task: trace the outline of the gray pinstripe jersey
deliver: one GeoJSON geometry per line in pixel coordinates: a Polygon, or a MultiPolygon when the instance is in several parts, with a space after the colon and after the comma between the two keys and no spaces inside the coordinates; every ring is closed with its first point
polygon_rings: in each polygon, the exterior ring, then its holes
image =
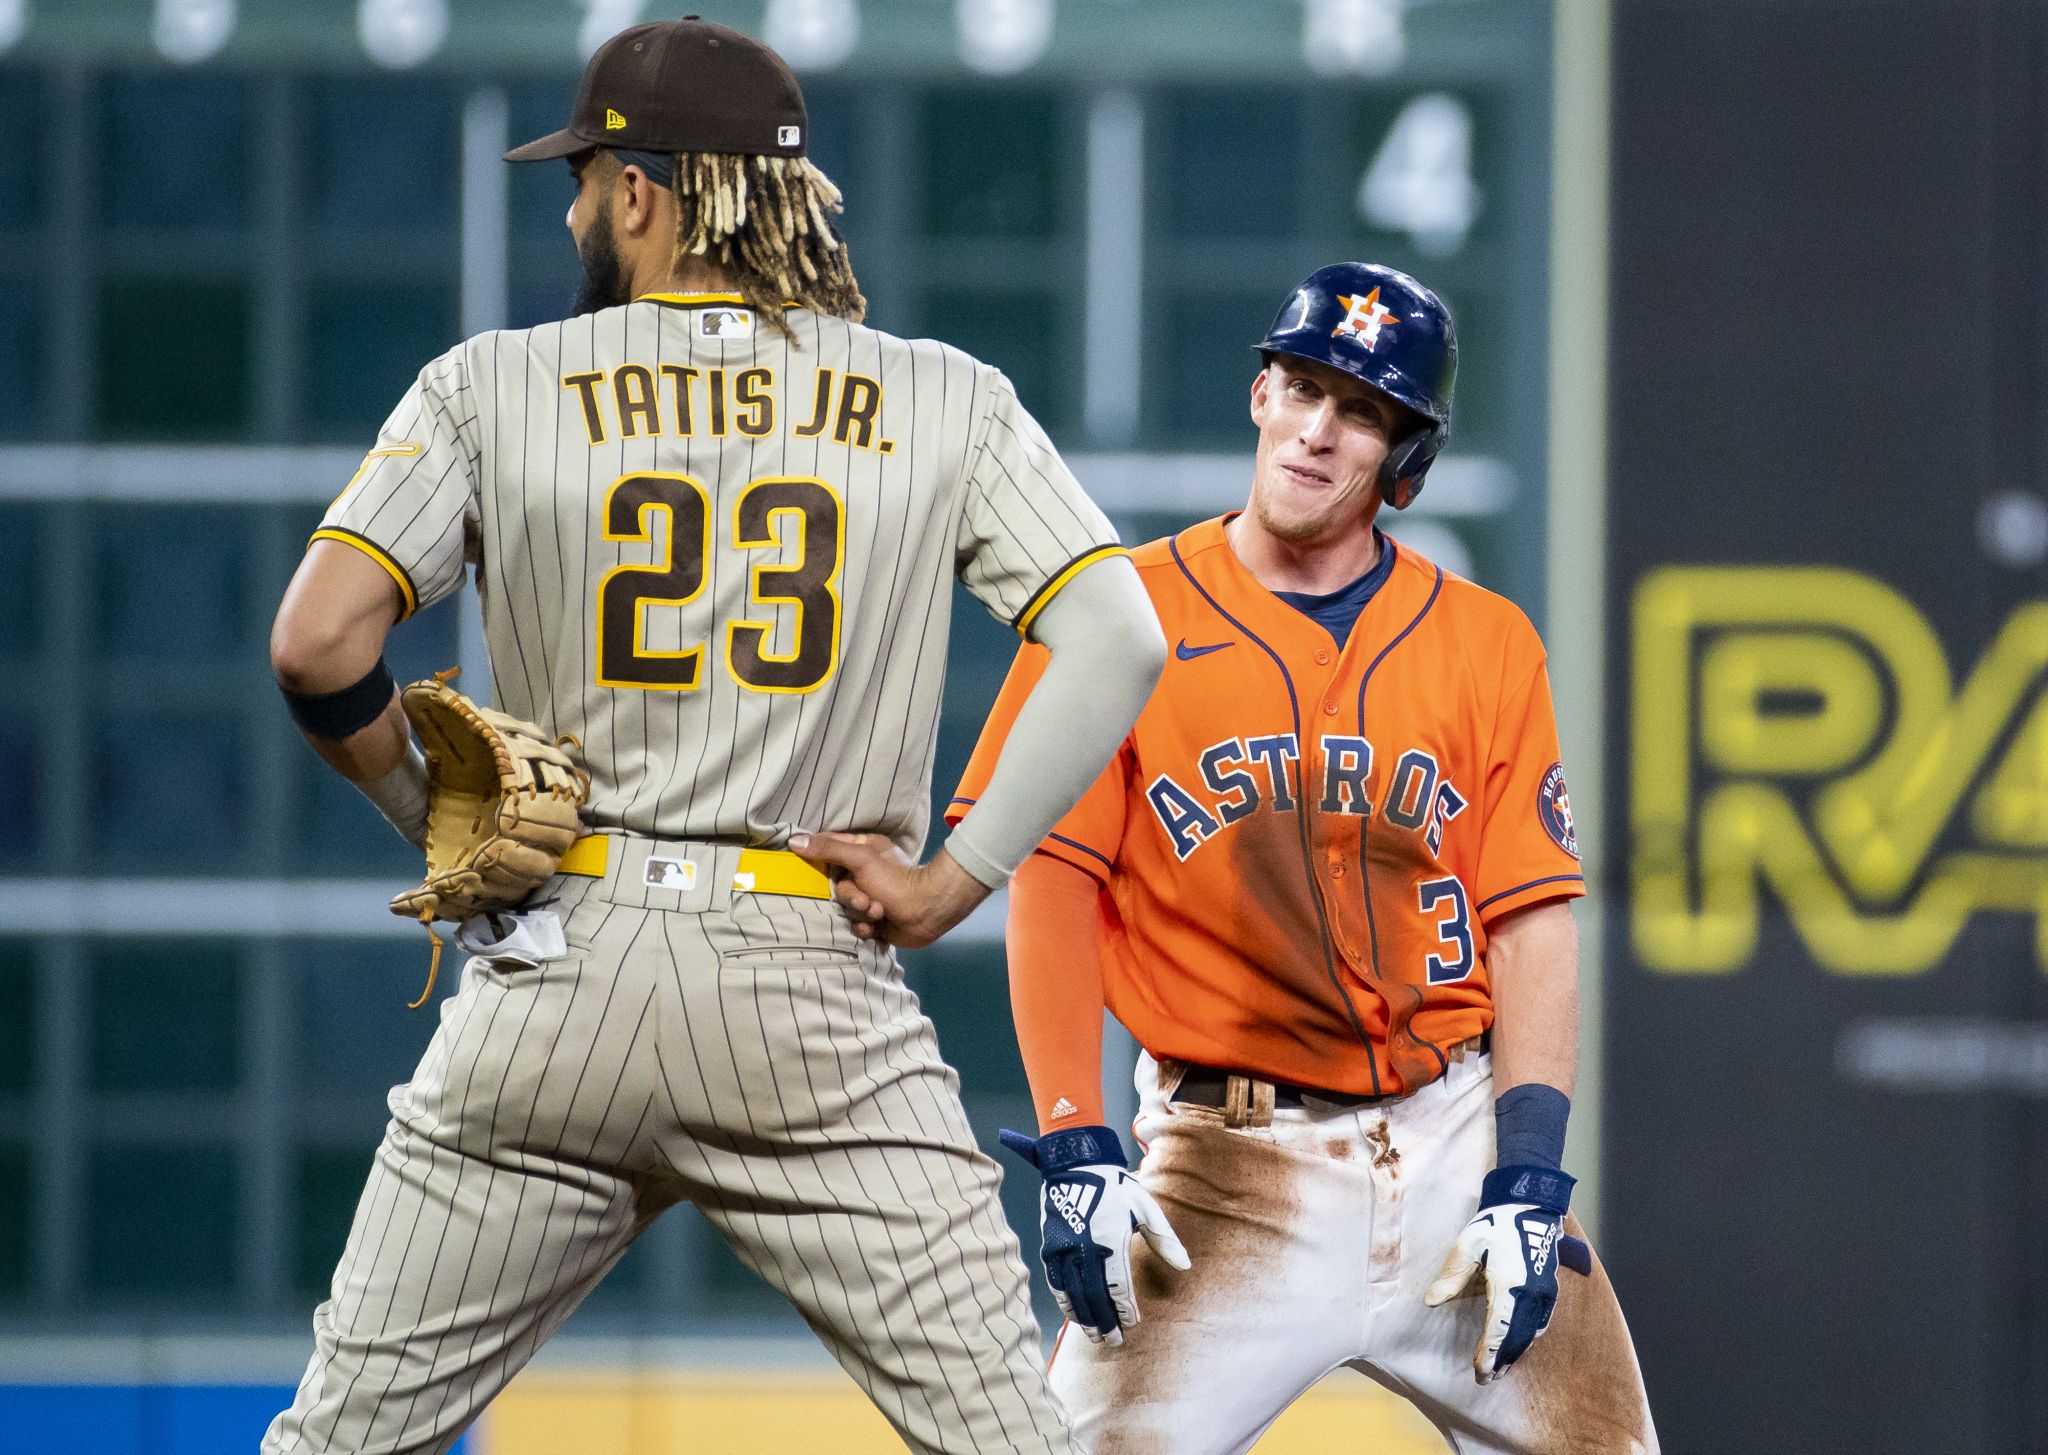
{"type": "Polygon", "coordinates": [[[654,294],[627,306],[535,329],[481,334],[430,363],[387,421],[358,475],[329,510],[320,535],[347,539],[383,561],[413,609],[449,596],[476,565],[498,706],[580,740],[593,777],[589,822],[646,836],[780,843],[791,826],[883,832],[914,852],[927,829],[928,788],[950,622],[952,575],[1020,631],[1074,567],[1116,540],[1001,373],[957,350],[798,310],[787,311],[794,342],[727,298],[654,294]]]}

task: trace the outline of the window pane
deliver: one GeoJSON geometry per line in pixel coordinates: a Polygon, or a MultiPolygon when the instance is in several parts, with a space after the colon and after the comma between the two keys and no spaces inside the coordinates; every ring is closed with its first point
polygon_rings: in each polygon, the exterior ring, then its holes
{"type": "Polygon", "coordinates": [[[0,150],[0,230],[27,229],[41,221],[43,193],[42,176],[46,154],[44,120],[48,105],[41,73],[9,68],[0,70],[0,135],[8,138],[8,145],[0,150]]]}
{"type": "Polygon", "coordinates": [[[21,504],[0,504],[0,625],[0,659],[33,655],[39,647],[41,608],[41,584],[37,564],[40,557],[39,538],[44,516],[42,508],[21,504]]]}
{"type": "Polygon", "coordinates": [[[239,1082],[239,983],[243,954],[237,945],[225,942],[137,939],[106,942],[90,951],[92,1050],[91,1086],[100,1092],[232,1092],[239,1082]]]}
{"type": "Polygon", "coordinates": [[[38,860],[38,844],[42,823],[40,746],[34,723],[0,723],[0,824],[8,825],[8,832],[0,837],[0,872],[18,872],[33,868],[38,860]]]}
{"type": "Polygon", "coordinates": [[[1217,291],[1203,295],[1200,308],[1183,307],[1184,299],[1170,295],[1156,296],[1153,305],[1158,324],[1155,335],[1168,341],[1153,357],[1167,366],[1159,372],[1168,391],[1166,412],[1171,434],[1182,443],[1198,441],[1211,446],[1237,446],[1249,452],[1254,445],[1254,430],[1248,416],[1248,392],[1259,365],[1250,345],[1260,339],[1296,278],[1255,293],[1217,291]]]}
{"type": "MultiPolygon", "coordinates": [[[[414,937],[372,940],[326,940],[302,942],[292,953],[298,964],[298,1023],[291,1067],[295,1092],[362,1104],[366,1110],[366,1129],[373,1138],[383,1121],[383,1094],[410,1078],[433,1030],[424,1012],[406,1009],[424,984],[430,961],[430,942],[423,930],[414,937]]],[[[441,989],[447,988],[446,973],[461,962],[459,952],[448,950],[441,989]]],[[[402,844],[395,832],[384,826],[385,834],[402,844]]],[[[410,851],[417,869],[417,851],[410,851]]]]}
{"type": "Polygon", "coordinates": [[[519,330],[567,318],[579,284],[579,271],[566,230],[563,234],[559,258],[543,266],[517,269],[509,301],[508,326],[519,330]]]}
{"type": "Polygon", "coordinates": [[[1049,94],[976,90],[927,94],[921,105],[922,132],[925,139],[923,205],[926,232],[936,236],[1047,237],[1057,231],[1062,213],[1059,194],[1059,110],[1049,94]]]}
{"type": "Polygon", "coordinates": [[[944,340],[1005,371],[1026,408],[1050,431],[1059,428],[1066,418],[1067,382],[1059,373],[1059,302],[1047,294],[1002,294],[971,290],[933,289],[928,296],[926,330],[933,336],[944,340]]]}
{"type": "Polygon", "coordinates": [[[125,160],[100,172],[103,217],[114,225],[185,228],[247,226],[260,179],[256,161],[254,113],[249,85],[239,77],[218,73],[151,72],[108,75],[101,84],[103,158],[125,160]]]}
{"type": "Polygon", "coordinates": [[[864,164],[869,144],[864,93],[848,85],[805,81],[805,98],[809,124],[805,155],[844,193],[846,210],[838,220],[856,245],[861,237],[862,206],[869,183],[869,170],[864,164]]]}
{"type": "Polygon", "coordinates": [[[36,1081],[36,1050],[37,998],[35,942],[18,939],[0,941],[0,1095],[26,1095],[33,1091],[36,1081]]]}
{"type": "Polygon", "coordinates": [[[350,1148],[306,1147],[297,1153],[294,1178],[297,1196],[297,1218],[293,1233],[292,1289],[298,1294],[318,1298],[326,1293],[343,1250],[354,1212],[372,1165],[375,1144],[367,1139],[362,1146],[350,1148]]]}
{"type": "Polygon", "coordinates": [[[97,540],[97,649],[103,657],[152,660],[198,660],[233,656],[245,648],[244,620],[251,529],[246,514],[225,508],[185,508],[99,511],[95,524],[97,540]]]}
{"type": "MultiPolygon", "coordinates": [[[[706,1220],[692,1230],[699,1277],[708,1296],[706,1309],[716,1314],[730,1315],[774,1307],[781,1304],[781,1298],[770,1285],[740,1260],[722,1234],[706,1220]]],[[[694,1208],[678,1209],[667,1216],[701,1219],[694,1208]]]]}
{"type": "Polygon", "coordinates": [[[344,233],[444,229],[453,244],[460,195],[461,92],[441,78],[354,77],[323,78],[312,85],[310,165],[305,169],[312,213],[323,227],[344,233]]]}
{"type": "Polygon", "coordinates": [[[101,429],[109,435],[179,439],[232,437],[247,429],[250,411],[249,353],[252,305],[248,287],[235,281],[111,281],[101,288],[99,415],[101,429]]]}
{"type": "MultiPolygon", "coordinates": [[[[511,231],[517,236],[559,239],[568,247],[564,219],[576,192],[566,160],[511,165],[510,190],[511,231]]],[[[569,121],[578,81],[572,73],[524,83],[508,87],[509,131],[513,145],[520,145],[563,128],[569,121]]]]}
{"type": "Polygon", "coordinates": [[[1296,231],[1298,178],[1301,143],[1299,107],[1276,99],[1268,92],[1190,91],[1174,94],[1167,105],[1165,197],[1172,230],[1191,236],[1290,236],[1296,231]]]}
{"type": "Polygon", "coordinates": [[[369,440],[428,362],[459,341],[454,286],[429,283],[383,284],[327,283],[312,289],[309,325],[310,337],[318,341],[308,362],[304,416],[309,429],[319,437],[369,440]]]}
{"type": "Polygon", "coordinates": [[[1455,450],[1461,453],[1517,452],[1530,446],[1528,441],[1517,438],[1511,423],[1515,401],[1528,397],[1528,386],[1515,377],[1518,337],[1526,337],[1526,331],[1515,329],[1514,305],[1485,287],[1461,287],[1439,283],[1438,287],[1455,320],[1460,347],[1454,406],[1455,450]]]}
{"type": "Polygon", "coordinates": [[[938,946],[914,951],[906,956],[907,979],[937,1029],[947,1063],[959,1071],[963,1085],[973,1100],[1022,1094],[1029,1097],[1007,1004],[1007,986],[999,954],[991,948],[938,946]]]}
{"type": "Polygon", "coordinates": [[[654,1266],[658,1255],[656,1238],[644,1236],[635,1242],[588,1296],[583,1308],[601,1316],[629,1316],[647,1308],[647,1290],[652,1286],[654,1266]]]}
{"type": "Polygon", "coordinates": [[[230,1294],[233,1285],[237,1179],[232,1150],[221,1146],[177,1147],[103,1146],[94,1149],[90,1160],[86,1284],[93,1291],[120,1294],[230,1294]]]}
{"type": "MultiPolygon", "coordinates": [[[[360,793],[309,750],[293,756],[297,773],[295,806],[291,813],[296,842],[290,868],[294,872],[354,878],[404,876],[415,882],[420,871],[420,852],[405,842],[360,793]]],[[[417,990],[407,992],[406,999],[411,999],[417,990]]]]}
{"type": "Polygon", "coordinates": [[[141,714],[111,716],[99,725],[95,757],[101,801],[93,818],[98,872],[223,873],[240,863],[245,814],[241,772],[243,733],[236,720],[183,715],[141,714]]]}
{"type": "Polygon", "coordinates": [[[0,1146],[0,1298],[17,1297],[26,1291],[29,1283],[30,1219],[33,1200],[31,1159],[26,1148],[18,1146],[0,1146]]]}
{"type": "MultiPolygon", "coordinates": [[[[0,434],[31,435],[43,432],[44,319],[42,294],[32,281],[0,280],[0,434]]],[[[0,176],[0,191],[7,185],[4,176],[0,176]]]]}

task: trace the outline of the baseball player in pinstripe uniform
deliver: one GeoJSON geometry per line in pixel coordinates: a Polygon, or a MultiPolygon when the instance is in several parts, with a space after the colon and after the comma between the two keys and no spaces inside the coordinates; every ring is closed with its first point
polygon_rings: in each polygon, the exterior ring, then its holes
{"type": "Polygon", "coordinates": [[[578,185],[568,220],[586,275],[576,318],[467,340],[423,369],[321,526],[278,614],[271,656],[290,706],[312,745],[417,843],[422,831],[425,773],[380,654],[389,626],[478,576],[498,707],[580,741],[592,782],[583,837],[518,912],[462,923],[465,970],[414,1077],[390,1095],[391,1119],[355,1217],[296,1399],[265,1435],[265,1451],[444,1451],[644,1229],[677,1200],[693,1201],[749,1265],[787,1296],[916,1451],[1068,1450],[1042,1376],[1019,1250],[997,1207],[998,1172],[973,1141],[948,1069],[887,945],[936,939],[1005,879],[1110,758],[1157,678],[1165,646],[1136,572],[1001,374],[952,348],[874,331],[830,217],[839,194],[804,157],[807,121],[795,79],[772,52],[737,32],[691,20],[628,29],[592,58],[568,129],[513,151],[511,161],[568,158],[578,185]],[[1052,651],[1052,665],[980,805],[920,866],[954,574],[987,606],[1052,651]],[[866,917],[857,927],[833,900],[827,858],[866,917]]]}

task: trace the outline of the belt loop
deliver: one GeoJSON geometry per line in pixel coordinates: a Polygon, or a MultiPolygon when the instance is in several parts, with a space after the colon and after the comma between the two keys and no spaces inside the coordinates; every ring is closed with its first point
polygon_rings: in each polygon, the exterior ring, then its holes
{"type": "Polygon", "coordinates": [[[1240,1128],[1246,1126],[1248,1119],[1251,1082],[1245,1075],[1231,1074],[1226,1077],[1224,1105],[1223,1109],[1225,1125],[1230,1128],[1240,1128]]]}
{"type": "Polygon", "coordinates": [[[1251,1102],[1249,1125],[1256,1128],[1268,1127],[1272,1125],[1276,1093],[1275,1085],[1271,1082],[1255,1079],[1250,1082],[1251,1102]]]}

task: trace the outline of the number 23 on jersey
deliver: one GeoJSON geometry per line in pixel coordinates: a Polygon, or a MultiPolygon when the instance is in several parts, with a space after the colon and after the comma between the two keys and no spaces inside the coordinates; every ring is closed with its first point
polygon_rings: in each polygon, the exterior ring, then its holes
{"type": "MultiPolygon", "coordinates": [[[[826,682],[836,669],[841,611],[837,585],[844,557],[845,522],[842,501],[826,482],[811,477],[762,477],[743,487],[734,503],[729,547],[739,554],[796,549],[793,563],[751,565],[747,602],[768,609],[768,619],[738,618],[722,623],[723,657],[732,679],[753,691],[806,694],[826,682]],[[786,652],[773,650],[775,605],[793,607],[792,644],[786,652]]],[[[709,495],[700,482],[687,475],[640,471],[620,477],[607,491],[603,509],[604,539],[661,546],[654,564],[623,564],[608,571],[598,584],[596,617],[597,681],[601,686],[690,692],[702,686],[705,643],[665,652],[647,647],[649,609],[687,606],[702,594],[714,545],[709,495]]]]}

